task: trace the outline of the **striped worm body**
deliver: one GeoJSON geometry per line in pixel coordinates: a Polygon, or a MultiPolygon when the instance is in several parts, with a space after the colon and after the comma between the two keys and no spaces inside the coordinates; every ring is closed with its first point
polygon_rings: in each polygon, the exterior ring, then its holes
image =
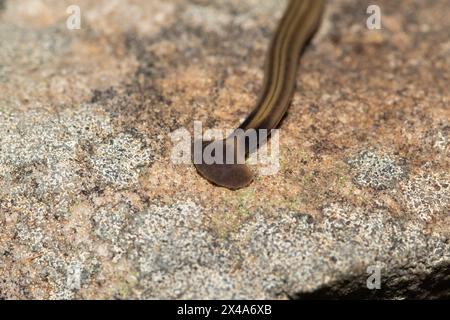
{"type": "MultiPolygon", "coordinates": [[[[245,132],[251,129],[259,130],[264,129],[270,130],[277,127],[288,109],[294,93],[300,54],[309,40],[315,32],[319,25],[324,7],[323,0],[291,0],[280,22],[268,51],[265,63],[264,83],[257,103],[255,108],[235,132],[245,132]]],[[[195,165],[199,173],[205,178],[214,184],[232,189],[238,189],[249,185],[253,178],[251,171],[245,164],[236,163],[226,164],[209,164],[201,163],[195,165]]],[[[246,142],[244,150],[236,150],[236,135],[232,135],[224,141],[204,142],[203,147],[207,146],[211,143],[220,143],[226,146],[231,144],[231,149],[237,152],[245,152],[246,155],[258,147],[264,141],[258,141],[255,147],[246,142]]],[[[228,150],[224,146],[224,154],[228,150]]]]}

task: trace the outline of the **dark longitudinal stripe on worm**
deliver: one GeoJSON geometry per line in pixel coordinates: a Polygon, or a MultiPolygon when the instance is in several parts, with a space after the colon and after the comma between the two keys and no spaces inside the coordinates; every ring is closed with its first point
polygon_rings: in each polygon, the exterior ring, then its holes
{"type": "MultiPolygon", "coordinates": [[[[270,130],[277,127],[289,107],[295,89],[296,77],[300,54],[309,40],[315,32],[319,25],[324,7],[323,0],[290,0],[286,10],[280,22],[268,51],[265,63],[265,71],[263,88],[255,108],[238,129],[245,131],[251,129],[265,129],[270,130]]],[[[244,164],[209,164],[201,163],[195,165],[199,173],[205,178],[214,184],[232,189],[238,189],[249,185],[253,178],[250,169],[244,164]]],[[[233,135],[224,141],[224,145],[236,143],[233,135]]],[[[251,146],[246,142],[245,149],[246,154],[257,146],[251,146]]],[[[204,142],[203,147],[207,146],[210,142],[204,142]]]]}

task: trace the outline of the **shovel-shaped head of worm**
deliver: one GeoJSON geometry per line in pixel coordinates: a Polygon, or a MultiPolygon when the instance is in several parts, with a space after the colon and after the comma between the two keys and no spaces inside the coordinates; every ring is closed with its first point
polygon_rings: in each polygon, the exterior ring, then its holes
{"type": "Polygon", "coordinates": [[[245,150],[241,150],[237,149],[234,140],[218,140],[216,141],[210,141],[196,142],[201,144],[201,148],[196,149],[194,143],[194,164],[199,174],[212,183],[219,186],[234,190],[248,186],[253,181],[253,173],[245,163],[245,150]]]}

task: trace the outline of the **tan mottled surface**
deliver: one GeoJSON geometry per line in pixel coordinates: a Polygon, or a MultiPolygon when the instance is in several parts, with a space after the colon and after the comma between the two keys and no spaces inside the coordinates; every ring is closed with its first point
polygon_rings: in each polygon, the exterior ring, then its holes
{"type": "Polygon", "coordinates": [[[118,1],[0,0],[0,298],[285,298],[312,294],[372,297],[448,297],[450,253],[449,237],[450,233],[450,89],[450,8],[446,0],[424,1],[377,1],[382,11],[383,30],[367,30],[366,25],[368,1],[345,0],[329,1],[322,27],[302,59],[297,92],[280,130],[280,172],[272,176],[258,175],[251,187],[235,192],[213,186],[198,176],[192,165],[172,165],[170,133],[182,127],[192,131],[194,121],[202,121],[204,128],[233,128],[250,112],[261,87],[265,49],[287,1],[122,0],[118,1]],[[383,290],[375,292],[365,289],[366,267],[374,264],[382,267],[383,290]],[[66,7],[78,3],[82,12],[82,30],[66,29],[66,7]]]}

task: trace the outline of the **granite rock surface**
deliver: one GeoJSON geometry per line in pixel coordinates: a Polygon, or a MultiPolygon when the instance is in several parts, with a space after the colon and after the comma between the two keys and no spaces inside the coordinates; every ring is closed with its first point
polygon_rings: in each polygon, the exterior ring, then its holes
{"type": "Polygon", "coordinates": [[[279,172],[273,175],[261,174],[264,164],[253,165],[257,178],[250,187],[235,192],[213,186],[198,176],[192,164],[174,164],[172,133],[183,128],[192,133],[194,121],[201,121],[204,128],[233,128],[252,110],[262,84],[264,54],[287,1],[275,0],[170,0],[92,0],[1,0],[0,13],[0,299],[18,299],[269,298],[354,297],[377,298],[450,298],[450,28],[448,1],[376,1],[382,13],[382,30],[369,30],[366,26],[368,1],[344,0],[328,1],[322,26],[302,58],[296,95],[279,131],[279,172]],[[75,4],[81,8],[81,29],[69,30],[66,25],[67,6],[75,4]],[[373,276],[379,272],[381,289],[370,290],[373,276]]]}

